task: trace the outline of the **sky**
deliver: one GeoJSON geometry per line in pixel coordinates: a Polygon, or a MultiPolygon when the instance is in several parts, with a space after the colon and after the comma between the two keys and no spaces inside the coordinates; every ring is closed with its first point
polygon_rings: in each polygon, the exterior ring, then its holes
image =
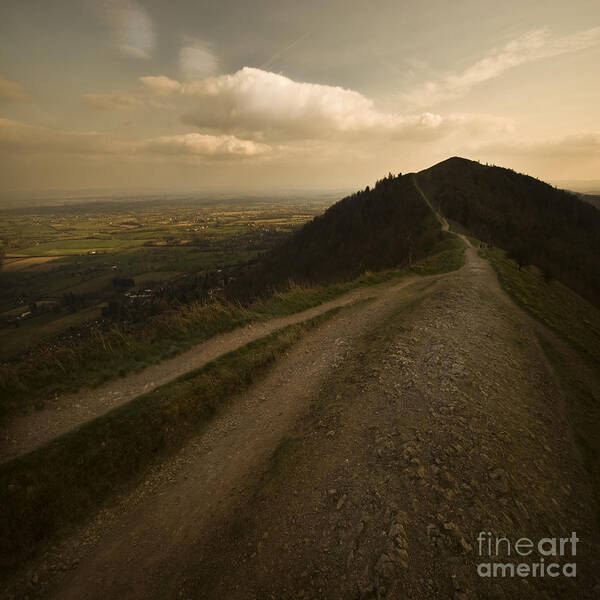
{"type": "Polygon", "coordinates": [[[2,0],[0,7],[0,192],[83,189],[200,191],[225,190],[248,192],[361,188],[388,174],[420,170],[455,155],[513,168],[548,181],[600,180],[600,2],[596,0],[453,0],[329,0],[200,1],[182,0],[2,0]]]}

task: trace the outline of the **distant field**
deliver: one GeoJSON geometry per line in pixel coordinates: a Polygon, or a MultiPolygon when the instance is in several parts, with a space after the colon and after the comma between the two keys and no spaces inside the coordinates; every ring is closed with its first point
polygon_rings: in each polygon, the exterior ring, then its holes
{"type": "Polygon", "coordinates": [[[5,271],[18,271],[39,266],[59,258],[59,256],[35,256],[28,258],[10,258],[6,259],[2,269],[5,271]]]}
{"type": "MultiPolygon", "coordinates": [[[[85,294],[91,294],[99,292],[103,290],[110,289],[114,278],[116,274],[112,273],[107,275],[103,275],[76,285],[71,287],[63,288],[62,293],[85,294]]],[[[133,277],[135,285],[138,286],[153,282],[157,283],[168,280],[176,276],[180,273],[176,271],[157,271],[142,274],[142,275],[133,277]]]]}
{"type": "Polygon", "coordinates": [[[85,239],[67,239],[54,242],[47,242],[26,248],[20,249],[21,254],[39,257],[50,257],[50,259],[60,256],[93,252],[115,252],[122,251],[141,246],[146,240],[134,239],[125,240],[117,239],[85,239]]]}
{"type": "Polygon", "coordinates": [[[155,272],[149,272],[135,277],[135,282],[138,286],[153,282],[157,282],[166,281],[170,279],[175,278],[182,273],[175,271],[157,271],[155,272]]]}
{"type": "Polygon", "coordinates": [[[0,272],[0,361],[15,356],[29,347],[98,316],[102,306],[118,294],[113,283],[114,278],[132,279],[136,288],[154,286],[186,274],[204,273],[247,261],[270,247],[278,235],[283,235],[320,213],[321,205],[271,201],[229,202],[225,203],[164,202],[98,203],[5,210],[0,213],[0,240],[7,254],[0,272]]]}

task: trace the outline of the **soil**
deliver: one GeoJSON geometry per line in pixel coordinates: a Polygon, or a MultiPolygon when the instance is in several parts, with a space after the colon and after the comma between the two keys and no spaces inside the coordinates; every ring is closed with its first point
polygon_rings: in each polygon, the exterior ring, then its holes
{"type": "MultiPolygon", "coordinates": [[[[350,307],[306,336],[279,361],[265,379],[231,402],[199,437],[147,475],[141,485],[95,517],[91,523],[45,555],[7,586],[5,597],[78,599],[225,598],[229,599],[494,598],[600,598],[597,504],[569,422],[563,393],[537,340],[540,332],[574,365],[578,360],[571,349],[514,305],[501,289],[491,267],[470,247],[462,270],[381,289],[371,303],[350,307]],[[514,545],[520,538],[570,537],[573,531],[578,536],[577,555],[556,558],[560,564],[576,562],[577,577],[479,577],[478,563],[540,562],[538,551],[525,558],[515,556],[514,545]],[[479,532],[507,538],[514,548],[509,557],[502,545],[499,558],[480,555],[479,532]]],[[[598,373],[582,367],[578,375],[598,401],[598,373]]]]}

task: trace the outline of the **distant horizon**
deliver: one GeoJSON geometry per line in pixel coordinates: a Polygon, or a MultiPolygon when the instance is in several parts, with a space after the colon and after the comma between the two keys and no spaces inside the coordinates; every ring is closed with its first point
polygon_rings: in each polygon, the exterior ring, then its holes
{"type": "MultiPolygon", "coordinates": [[[[208,196],[212,195],[250,197],[258,196],[275,197],[283,195],[304,194],[311,196],[317,196],[337,194],[349,194],[374,184],[376,180],[385,177],[388,173],[382,173],[380,177],[372,180],[362,186],[305,186],[295,185],[261,188],[235,187],[225,183],[202,187],[174,188],[168,185],[160,187],[145,187],[137,186],[114,188],[106,187],[27,189],[17,189],[0,191],[0,203],[31,196],[31,199],[64,200],[128,199],[136,195],[147,196],[180,196],[191,195],[208,196]]],[[[580,193],[595,194],[600,193],[600,179],[560,179],[546,180],[538,178],[558,188],[580,193]]],[[[535,176],[528,173],[524,175],[535,176]]],[[[504,165],[494,165],[500,167],[504,165]]]]}
{"type": "Polygon", "coordinates": [[[57,1],[50,4],[38,2],[5,2],[0,7],[0,194],[14,190],[161,189],[243,190],[248,193],[287,189],[360,189],[388,172],[417,171],[455,155],[500,165],[549,181],[595,180],[600,172],[600,6],[590,0],[487,3],[465,0],[454,3],[381,0],[375,8],[357,0],[331,2],[268,0],[252,6],[238,0],[223,0],[218,6],[182,0],[167,4],[147,0],[57,1]]]}
{"type": "MultiPolygon", "coordinates": [[[[334,187],[306,188],[295,187],[277,189],[273,188],[258,189],[210,188],[171,189],[167,188],[126,188],[112,189],[106,188],[17,190],[8,190],[0,193],[0,209],[3,203],[24,199],[30,196],[32,201],[38,200],[109,201],[128,200],[138,196],[142,199],[154,196],[170,197],[191,195],[196,195],[202,200],[207,200],[209,196],[214,195],[216,200],[234,199],[255,198],[263,196],[267,199],[274,199],[301,194],[311,198],[339,194],[340,197],[359,191],[375,184],[376,179],[364,186],[347,188],[334,187]]],[[[595,195],[600,193],[600,180],[573,180],[561,181],[544,181],[557,188],[577,193],[595,195]]]]}

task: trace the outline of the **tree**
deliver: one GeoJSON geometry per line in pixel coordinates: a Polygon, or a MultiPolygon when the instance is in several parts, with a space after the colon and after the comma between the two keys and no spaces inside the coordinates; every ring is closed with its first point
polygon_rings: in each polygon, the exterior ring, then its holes
{"type": "Polygon", "coordinates": [[[557,279],[558,271],[556,265],[545,257],[540,258],[540,268],[544,277],[544,280],[548,283],[556,279],[557,279]]]}
{"type": "Polygon", "coordinates": [[[531,177],[498,167],[485,167],[461,158],[435,166],[419,175],[419,181],[432,203],[443,206],[444,217],[458,222],[470,231],[473,236],[491,245],[506,249],[520,267],[531,264],[541,269],[548,280],[555,278],[596,305],[600,302],[600,211],[569,192],[557,189],[531,177]]]}
{"type": "Polygon", "coordinates": [[[119,292],[123,292],[135,286],[135,281],[131,278],[113,278],[112,282],[113,288],[119,292]]]}
{"type": "Polygon", "coordinates": [[[510,248],[509,253],[509,257],[513,259],[518,265],[520,271],[523,266],[531,265],[532,253],[528,245],[520,240],[519,240],[510,248]]]}

